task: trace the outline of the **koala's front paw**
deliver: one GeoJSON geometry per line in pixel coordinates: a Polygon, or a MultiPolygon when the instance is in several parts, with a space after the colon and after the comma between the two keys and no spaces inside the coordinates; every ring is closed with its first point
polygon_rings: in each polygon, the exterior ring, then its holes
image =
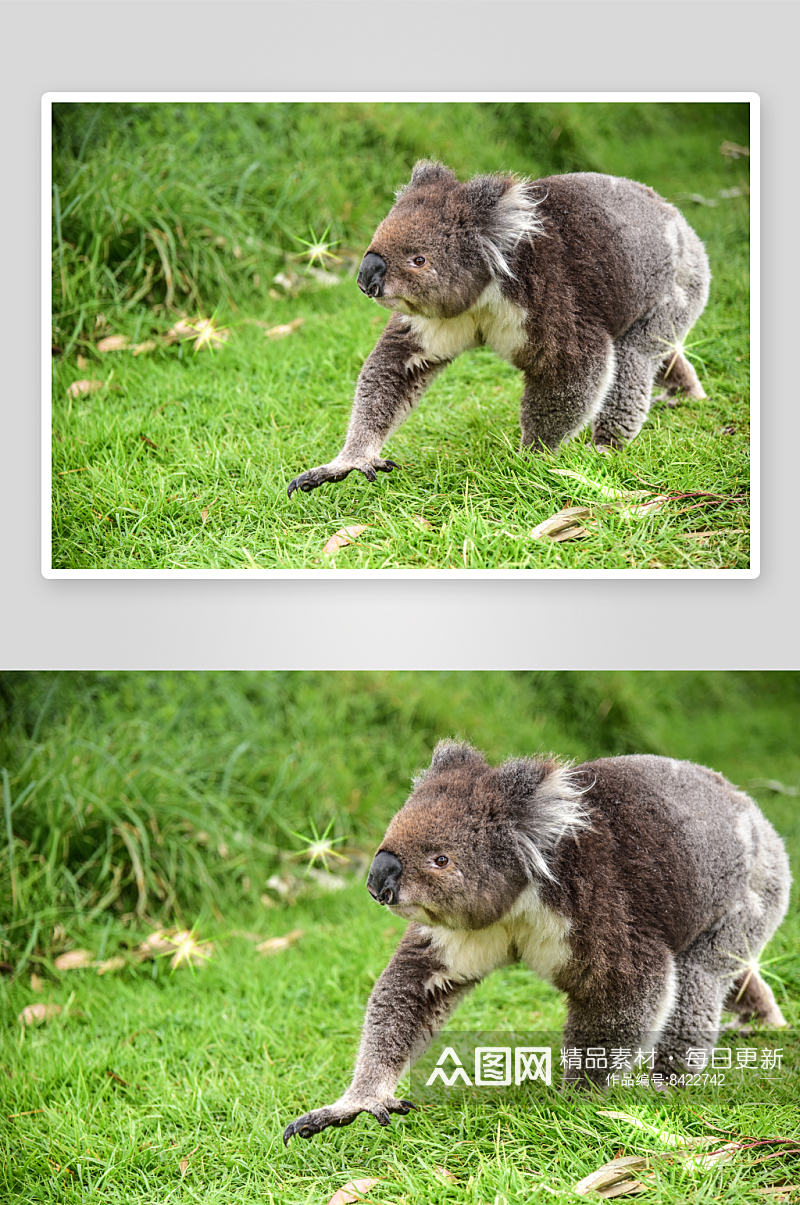
{"type": "Polygon", "coordinates": [[[418,1108],[412,1102],[393,1098],[382,1099],[374,1098],[366,1098],[361,1101],[340,1101],[333,1105],[312,1111],[295,1120],[286,1127],[282,1138],[286,1146],[292,1137],[299,1136],[307,1139],[329,1127],[340,1127],[348,1125],[362,1112],[370,1112],[382,1126],[390,1125],[390,1113],[407,1114],[410,1110],[418,1108]]]}
{"type": "Polygon", "coordinates": [[[295,490],[309,492],[328,481],[333,482],[342,481],[352,470],[358,470],[370,481],[376,481],[378,471],[387,473],[400,466],[391,460],[359,458],[348,460],[337,458],[337,460],[302,473],[290,482],[287,488],[287,494],[290,498],[295,490]]]}

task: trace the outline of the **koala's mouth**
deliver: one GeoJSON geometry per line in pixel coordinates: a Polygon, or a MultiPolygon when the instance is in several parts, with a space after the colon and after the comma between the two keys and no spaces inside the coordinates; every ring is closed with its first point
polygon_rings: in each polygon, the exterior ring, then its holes
{"type": "Polygon", "coordinates": [[[429,910],[420,905],[412,904],[391,904],[386,906],[388,911],[397,916],[424,924],[436,923],[437,919],[429,910]]]}
{"type": "Polygon", "coordinates": [[[425,921],[429,919],[425,910],[421,906],[413,904],[390,904],[386,905],[388,912],[406,919],[425,921]]]}
{"type": "Polygon", "coordinates": [[[410,302],[402,298],[394,298],[382,296],[374,298],[377,304],[392,310],[413,315],[418,313],[418,309],[410,302]]]}

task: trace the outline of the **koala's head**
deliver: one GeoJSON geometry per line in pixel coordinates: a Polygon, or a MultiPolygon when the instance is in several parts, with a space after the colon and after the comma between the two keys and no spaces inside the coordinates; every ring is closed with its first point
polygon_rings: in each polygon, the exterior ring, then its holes
{"type": "Polygon", "coordinates": [[[416,781],[412,795],[391,822],[370,869],[368,888],[375,899],[402,917],[455,929],[481,929],[494,923],[510,910],[519,895],[537,877],[550,877],[546,857],[563,833],[587,824],[579,799],[582,791],[570,780],[568,770],[551,760],[515,760],[493,769],[480,752],[461,742],[441,742],[435,750],[431,766],[416,781]]]}
{"type": "Polygon", "coordinates": [[[382,306],[408,314],[442,318],[456,317],[470,308],[490,282],[499,275],[513,275],[507,260],[520,240],[538,232],[542,226],[536,215],[536,202],[527,193],[524,182],[510,176],[485,176],[461,183],[450,169],[436,162],[420,161],[414,168],[410,183],[398,193],[395,205],[378,228],[363,259],[358,276],[359,288],[382,306]]]}

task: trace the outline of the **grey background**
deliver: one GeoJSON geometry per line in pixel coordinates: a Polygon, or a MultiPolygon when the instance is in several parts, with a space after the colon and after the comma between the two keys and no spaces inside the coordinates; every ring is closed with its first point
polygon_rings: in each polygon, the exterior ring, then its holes
{"type": "Polygon", "coordinates": [[[798,6],[790,3],[657,2],[593,3],[565,0],[554,3],[365,0],[343,3],[42,2],[1,4],[4,37],[2,239],[3,443],[0,482],[3,581],[0,668],[366,668],[370,667],[713,668],[796,668],[800,663],[798,631],[798,526],[796,450],[800,425],[795,383],[797,350],[797,241],[793,230],[798,201],[797,121],[794,54],[798,6]],[[39,163],[40,97],[46,91],[754,91],[762,96],[762,319],[762,573],[757,580],[340,580],[45,580],[40,576],[39,163]]]}

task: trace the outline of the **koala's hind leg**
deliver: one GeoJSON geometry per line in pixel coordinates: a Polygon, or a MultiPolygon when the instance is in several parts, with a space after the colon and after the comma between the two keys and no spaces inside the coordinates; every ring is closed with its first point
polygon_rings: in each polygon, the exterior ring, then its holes
{"type": "Polygon", "coordinates": [[[617,448],[632,440],[640,431],[650,409],[652,389],[657,367],[652,358],[652,353],[642,327],[638,325],[615,342],[616,369],[614,379],[594,420],[593,437],[597,448],[617,448]]]}
{"type": "Polygon", "coordinates": [[[664,1076],[679,1076],[710,1063],[711,1052],[718,1038],[723,1000],[729,984],[715,971],[708,968],[704,950],[693,947],[675,958],[678,984],[674,1006],[657,1039],[654,1071],[664,1076]]]}
{"type": "MultiPolygon", "coordinates": [[[[666,397],[670,399],[674,398],[676,394],[681,393],[687,396],[702,399],[707,397],[695,370],[678,347],[667,355],[659,366],[655,381],[655,385],[664,389],[666,397]]],[[[675,401],[668,401],[667,405],[675,405],[675,401]]]]}
{"type": "Polygon", "coordinates": [[[724,1009],[735,1013],[740,1023],[758,1020],[769,1026],[781,1027],[787,1024],[773,994],[772,990],[754,968],[748,968],[733,983],[723,1003],[724,1009]]]}
{"type": "Polygon", "coordinates": [[[669,397],[681,392],[690,397],[701,398],[706,396],[695,371],[682,351],[682,341],[701,313],[707,300],[710,275],[702,245],[686,227],[683,259],[678,263],[673,288],[650,312],[616,340],[614,346],[617,359],[616,378],[592,427],[597,447],[617,447],[631,440],[639,433],[653,401],[652,392],[655,383],[663,388],[669,397]]]}

